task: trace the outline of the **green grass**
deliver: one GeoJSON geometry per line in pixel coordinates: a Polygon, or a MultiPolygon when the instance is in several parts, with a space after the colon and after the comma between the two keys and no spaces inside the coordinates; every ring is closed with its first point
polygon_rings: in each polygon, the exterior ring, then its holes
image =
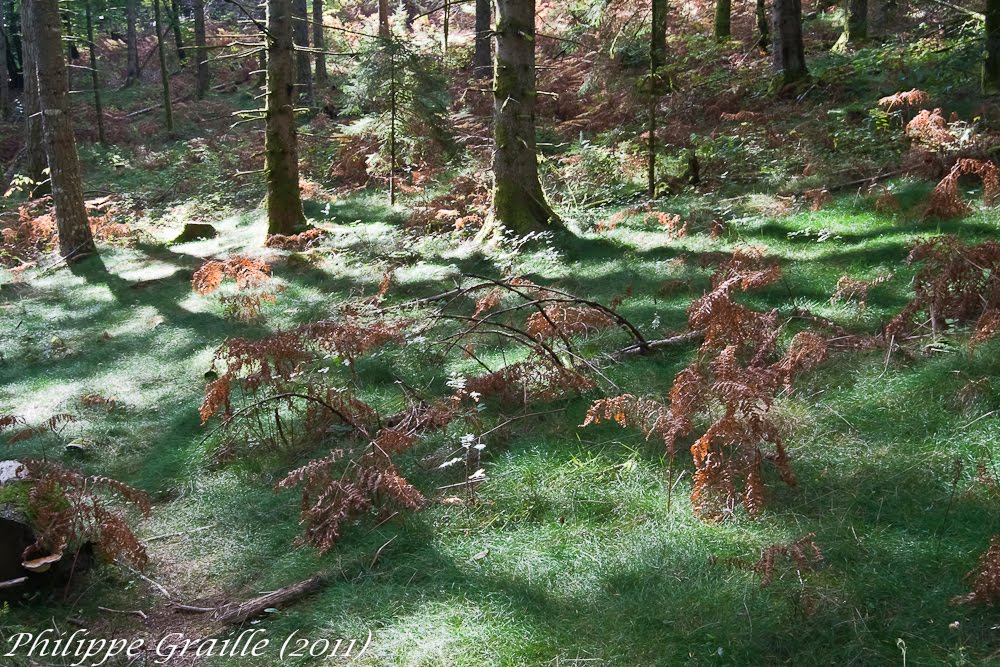
{"type": "MultiPolygon", "coordinates": [[[[154,514],[138,528],[147,537],[211,526],[205,530],[151,543],[151,575],[185,601],[246,597],[323,572],[347,575],[259,623],[273,639],[297,631],[309,639],[375,636],[362,665],[594,665],[903,664],[898,640],[905,642],[907,665],[983,664],[1000,646],[995,610],[949,604],[969,588],[963,577],[1000,527],[995,498],[972,480],[981,457],[997,462],[998,356],[998,346],[923,355],[843,352],[806,378],[777,404],[799,484],[790,489],[771,477],[768,510],[756,521],[739,515],[720,525],[695,520],[689,500],[691,465],[682,455],[670,469],[662,453],[634,433],[607,426],[579,429],[589,400],[563,400],[565,412],[514,425],[508,438],[488,441],[484,462],[489,476],[474,505],[439,505],[380,524],[374,519],[353,524],[336,550],[324,557],[297,545],[299,499],[295,493],[272,493],[273,484],[302,456],[223,468],[211,464],[196,411],[214,350],[228,335],[255,335],[324,316],[349,297],[373,294],[384,271],[395,270],[390,303],[443,291],[463,272],[498,275],[502,268],[605,302],[632,289],[620,311],[652,338],[681,328],[687,305],[707,287],[710,270],[697,260],[744,244],[763,245],[785,268],[783,282],[746,298],[757,308],[803,306],[855,330],[875,331],[907,302],[912,269],[902,263],[912,242],[931,233],[952,232],[974,241],[996,236],[1000,218],[988,211],[948,224],[875,214],[864,200],[846,196],[821,212],[771,218],[754,213],[748,199],[738,200],[728,235],[713,241],[702,231],[672,242],[630,221],[605,234],[562,237],[521,250],[486,253],[443,237],[414,239],[398,226],[398,215],[364,195],[309,210],[331,232],[321,251],[291,255],[274,264],[274,275],[285,290],[254,326],[225,320],[219,299],[190,291],[190,272],[207,256],[260,248],[264,224],[258,211],[214,220],[220,237],[191,244],[101,248],[101,258],[2,287],[0,410],[38,422],[58,411],[81,417],[61,434],[6,447],[9,458],[44,455],[125,480],[153,494],[154,514]],[[780,563],[769,588],[748,568],[764,547],[813,532],[826,557],[816,570],[798,573],[790,562],[780,563]],[[870,278],[892,271],[896,278],[872,291],[867,310],[827,301],[841,275],[870,278]],[[117,399],[116,409],[81,408],[78,397],[91,392],[117,399]],[[60,440],[85,436],[92,445],[82,455],[63,452],[60,440]],[[961,388],[984,377],[988,382],[976,400],[961,404],[961,388]]],[[[127,572],[105,567],[88,574],[72,611],[109,631],[146,632],[128,617],[110,619],[95,607],[151,609],[157,595],[127,572]]],[[[420,355],[405,350],[366,360],[360,368],[366,396],[389,398],[396,372],[442,391],[448,369],[428,367],[420,355]]],[[[623,392],[664,393],[693,350],[679,348],[604,369],[623,392]]],[[[41,595],[0,618],[7,627],[41,627],[68,614],[58,600],[41,595]]],[[[404,467],[432,499],[455,475],[421,468],[420,455],[456,444],[445,435],[420,446],[404,467]]],[[[275,664],[268,659],[210,662],[221,664],[275,664]]],[[[174,220],[156,235],[168,239],[181,221],[174,220]]]]}

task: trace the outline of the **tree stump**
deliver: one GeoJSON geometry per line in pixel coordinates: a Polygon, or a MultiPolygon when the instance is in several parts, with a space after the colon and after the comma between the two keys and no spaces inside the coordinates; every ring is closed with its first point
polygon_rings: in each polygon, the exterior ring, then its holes
{"type": "Polygon", "coordinates": [[[211,224],[205,223],[185,223],[183,230],[173,241],[175,243],[181,243],[203,239],[213,238],[217,235],[217,231],[211,224]]]}
{"type": "Polygon", "coordinates": [[[30,573],[21,565],[23,551],[35,541],[35,535],[31,525],[24,512],[27,499],[26,469],[18,461],[0,461],[0,533],[3,537],[0,541],[0,601],[17,599],[27,587],[30,573]]]}

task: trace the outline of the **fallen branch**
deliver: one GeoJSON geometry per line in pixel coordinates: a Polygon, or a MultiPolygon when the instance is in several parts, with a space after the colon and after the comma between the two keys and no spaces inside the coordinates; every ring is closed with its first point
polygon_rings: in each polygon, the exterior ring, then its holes
{"type": "Polygon", "coordinates": [[[0,589],[13,588],[22,585],[28,581],[28,577],[21,577],[1,582],[0,583],[0,589]]]}
{"type": "Polygon", "coordinates": [[[266,609],[279,606],[298,599],[318,590],[327,580],[323,577],[313,577],[241,603],[222,606],[215,610],[213,620],[225,624],[237,624],[261,613],[266,609]]]}
{"type": "Polygon", "coordinates": [[[145,620],[149,617],[141,610],[122,610],[98,606],[97,609],[106,612],[118,614],[133,615],[137,616],[145,620]]]}
{"type": "Polygon", "coordinates": [[[649,351],[682,345],[701,340],[705,334],[704,330],[695,330],[667,338],[649,341],[643,345],[636,343],[621,349],[611,355],[612,358],[617,360],[622,357],[637,354],[643,354],[649,351]]]}

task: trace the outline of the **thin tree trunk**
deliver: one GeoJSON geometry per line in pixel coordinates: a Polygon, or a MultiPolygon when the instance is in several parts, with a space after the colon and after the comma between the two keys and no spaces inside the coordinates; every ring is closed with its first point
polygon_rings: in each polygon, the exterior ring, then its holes
{"type": "Polygon", "coordinates": [[[476,0],[475,9],[475,47],[473,63],[475,77],[484,79],[492,75],[492,62],[490,29],[491,25],[491,0],[476,0]]]}
{"type": "Polygon", "coordinates": [[[192,7],[194,15],[194,38],[196,65],[196,95],[198,99],[203,99],[210,88],[210,74],[206,44],[205,8],[204,0],[192,0],[192,7]]]}
{"type": "Polygon", "coordinates": [[[315,83],[317,87],[324,86],[328,79],[325,58],[325,54],[321,52],[325,47],[325,38],[323,25],[324,15],[324,4],[323,0],[312,0],[313,22],[313,45],[318,51],[315,55],[315,83]]]}
{"type": "Polygon", "coordinates": [[[450,29],[450,21],[451,7],[450,0],[444,0],[443,8],[443,42],[442,49],[444,55],[447,55],[450,29]]]}
{"type": "Polygon", "coordinates": [[[758,46],[765,51],[770,47],[770,34],[768,14],[766,4],[766,0],[756,0],[756,23],[758,34],[758,46]]]}
{"type": "Polygon", "coordinates": [[[138,82],[139,76],[139,60],[137,38],[138,4],[139,0],[126,0],[127,27],[126,32],[127,65],[125,86],[130,86],[138,82]]]}
{"type": "Polygon", "coordinates": [[[165,51],[162,41],[163,29],[162,31],[160,0],[153,0],[154,14],[154,23],[157,40],[156,46],[158,53],[163,94],[164,117],[166,130],[168,135],[172,135],[174,131],[171,98],[170,92],[169,75],[167,68],[165,51]]]}
{"type": "Polygon", "coordinates": [[[842,52],[864,43],[868,36],[868,24],[867,20],[868,6],[868,0],[843,0],[845,17],[843,32],[832,50],[842,52]]]}
{"type": "MultiPolygon", "coordinates": [[[[295,46],[308,49],[309,45],[309,25],[307,21],[309,13],[308,0],[293,0],[293,41],[295,46]]],[[[297,70],[298,98],[304,102],[309,103],[312,99],[312,72],[309,52],[302,50],[296,50],[296,56],[297,70]]]]}
{"type": "MultiPolygon", "coordinates": [[[[38,48],[36,54],[35,68],[41,112],[45,150],[49,165],[59,241],[60,253],[69,263],[96,252],[84,202],[82,184],[76,148],[67,101],[68,97],[66,67],[61,48],[38,48]]],[[[35,31],[31,33],[31,40],[40,45],[62,43],[58,0],[26,0],[24,12],[32,14],[31,23],[35,31]]]]}
{"type": "Polygon", "coordinates": [[[661,69],[666,65],[667,0],[653,0],[652,7],[650,53],[650,70],[647,130],[648,134],[647,177],[647,191],[650,198],[656,197],[656,162],[657,148],[656,135],[658,127],[657,114],[662,87],[661,69]]]}
{"type": "Polygon", "coordinates": [[[388,0],[378,0],[379,28],[379,36],[384,39],[389,39],[391,34],[389,19],[389,4],[388,0]]]}
{"type": "Polygon", "coordinates": [[[21,28],[23,47],[24,94],[23,99],[26,139],[26,176],[33,181],[31,196],[40,196],[49,192],[50,188],[44,173],[47,167],[47,161],[44,147],[37,74],[38,44],[35,36],[38,32],[33,22],[33,12],[29,12],[22,5],[21,18],[21,28]]]}
{"type": "Polygon", "coordinates": [[[265,175],[267,183],[268,234],[293,234],[304,221],[299,186],[294,109],[294,86],[295,74],[293,45],[291,0],[267,0],[267,23],[268,39],[265,148],[265,175]]]}
{"type": "Polygon", "coordinates": [[[986,6],[985,37],[985,49],[986,55],[982,71],[982,83],[983,93],[991,95],[1000,93],[1000,0],[987,0],[986,6]]]}
{"type": "Polygon", "coordinates": [[[782,75],[782,85],[788,85],[806,78],[808,74],[805,62],[801,18],[801,0],[774,0],[772,9],[774,46],[773,51],[774,69],[782,75]]]}
{"type": "Polygon", "coordinates": [[[396,45],[391,38],[386,44],[390,59],[390,138],[389,142],[390,152],[390,167],[389,184],[390,206],[394,206],[396,202],[396,186],[395,175],[397,163],[397,143],[396,132],[397,110],[397,91],[395,51],[396,45]]]}
{"type": "Polygon", "coordinates": [[[103,109],[100,91],[100,80],[97,61],[95,40],[94,35],[91,4],[93,0],[85,0],[85,13],[87,34],[89,50],[91,74],[93,90],[95,110],[98,130],[99,140],[102,145],[107,144],[103,116],[103,109]]]}
{"type": "Polygon", "coordinates": [[[716,0],[714,28],[715,30],[715,37],[720,40],[730,39],[731,34],[731,15],[732,11],[731,0],[716,0]]]}
{"type": "Polygon", "coordinates": [[[178,60],[183,63],[186,59],[186,53],[184,48],[180,23],[180,14],[179,5],[177,0],[170,0],[168,11],[175,43],[178,60]]]}
{"type": "Polygon", "coordinates": [[[495,146],[493,161],[494,186],[492,216],[495,224],[500,224],[518,234],[563,224],[547,202],[539,182],[535,129],[536,80],[535,59],[535,0],[497,0],[496,55],[494,90],[494,124],[495,146]]]}
{"type": "Polygon", "coordinates": [[[6,0],[0,0],[0,120],[4,121],[8,118],[10,110],[10,94],[8,68],[8,47],[6,33],[6,0]]]}

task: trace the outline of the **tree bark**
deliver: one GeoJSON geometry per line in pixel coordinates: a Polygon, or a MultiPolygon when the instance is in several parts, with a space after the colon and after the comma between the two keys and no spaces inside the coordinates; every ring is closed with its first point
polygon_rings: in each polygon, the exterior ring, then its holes
{"type": "Polygon", "coordinates": [[[102,145],[107,144],[103,118],[103,109],[100,91],[100,80],[96,53],[91,4],[93,0],[85,0],[85,13],[92,83],[95,109],[99,140],[102,145]]]}
{"type": "Polygon", "coordinates": [[[196,65],[196,95],[198,99],[203,99],[209,90],[211,82],[206,43],[205,9],[204,0],[192,0],[192,7],[194,15],[194,38],[196,65]]]}
{"type": "Polygon", "coordinates": [[[167,68],[166,57],[162,39],[163,32],[161,18],[160,0],[153,0],[154,16],[154,23],[157,40],[156,49],[157,47],[160,68],[161,82],[163,94],[164,118],[165,125],[168,135],[172,135],[174,131],[170,90],[169,75],[167,68]]]}
{"type": "Polygon", "coordinates": [[[715,37],[720,40],[725,40],[731,38],[731,17],[732,9],[731,0],[716,0],[714,21],[715,37]]]}
{"type": "Polygon", "coordinates": [[[662,68],[666,65],[667,55],[666,37],[667,27],[667,0],[653,0],[652,5],[650,53],[650,71],[647,130],[648,134],[647,157],[647,193],[650,198],[654,198],[656,194],[656,166],[657,144],[656,137],[658,126],[657,114],[660,96],[662,92],[662,68]]]}
{"type": "MultiPolygon", "coordinates": [[[[81,177],[71,121],[68,111],[66,65],[60,48],[37,48],[35,65],[46,155],[50,171],[52,195],[56,216],[60,253],[68,263],[97,252],[84,203],[81,177]]],[[[58,0],[25,0],[25,14],[31,14],[32,40],[39,45],[61,44],[61,33],[58,0]]]]}
{"type": "MultiPolygon", "coordinates": [[[[312,75],[310,57],[308,51],[298,50],[295,52],[297,67],[297,85],[298,99],[308,103],[312,101],[312,75]]],[[[293,0],[293,41],[296,47],[309,48],[308,0],[293,0]]]]}
{"type": "Polygon", "coordinates": [[[494,90],[494,125],[495,147],[493,161],[494,184],[492,217],[494,221],[518,234],[563,225],[547,201],[539,183],[535,129],[536,81],[535,58],[535,0],[497,0],[496,55],[494,90]]]}
{"type": "Polygon", "coordinates": [[[292,30],[291,0],[268,0],[267,7],[268,52],[267,69],[265,152],[265,175],[267,183],[268,234],[293,234],[304,221],[299,186],[294,109],[294,85],[295,75],[292,30]]]}
{"type": "Polygon", "coordinates": [[[389,4],[388,0],[378,0],[379,28],[379,36],[384,39],[389,39],[391,35],[391,31],[389,21],[389,4]]]}
{"type": "MultiPolygon", "coordinates": [[[[325,38],[323,25],[324,15],[324,4],[323,0],[312,0],[313,24],[313,47],[320,51],[325,50],[325,38]]],[[[315,83],[317,87],[324,86],[328,78],[324,53],[318,52],[315,55],[315,83]]]]}
{"type": "Polygon", "coordinates": [[[490,31],[491,27],[491,0],[476,0],[475,9],[475,48],[473,60],[474,75],[478,78],[484,79],[492,76],[492,60],[490,31]]]}
{"type": "Polygon", "coordinates": [[[182,63],[186,58],[186,53],[183,45],[182,34],[180,26],[180,13],[178,0],[170,0],[168,11],[175,43],[178,60],[182,63]]]}
{"type": "Polygon", "coordinates": [[[6,4],[5,0],[0,0],[0,121],[4,121],[8,118],[10,110],[10,93],[7,55],[8,51],[5,9],[6,11],[6,4]]]}
{"type": "Polygon", "coordinates": [[[982,87],[985,94],[991,95],[1000,93],[1000,0],[987,0],[985,16],[985,50],[986,54],[982,72],[982,87]]]}
{"type": "Polygon", "coordinates": [[[33,22],[32,12],[27,11],[22,5],[21,18],[21,35],[27,37],[23,39],[24,109],[26,140],[26,153],[25,175],[35,183],[31,191],[31,196],[40,196],[48,193],[50,188],[44,173],[47,165],[44,145],[37,76],[38,43],[35,37],[37,30],[33,22]]]}
{"type": "Polygon", "coordinates": [[[783,86],[792,84],[809,77],[805,62],[801,18],[801,0],[774,0],[772,9],[774,46],[773,51],[774,69],[781,74],[783,86]]]}
{"type": "Polygon", "coordinates": [[[756,23],[758,34],[758,46],[765,51],[770,47],[770,34],[768,14],[766,4],[766,0],[756,0],[756,23]]]}
{"type": "Polygon", "coordinates": [[[140,68],[137,41],[138,0],[126,0],[126,20],[127,24],[126,35],[127,65],[125,86],[128,87],[138,82],[140,68]]]}
{"type": "Polygon", "coordinates": [[[868,7],[868,0],[844,0],[844,11],[845,15],[843,32],[832,50],[842,52],[860,45],[866,41],[868,36],[868,23],[867,19],[868,7]]]}

